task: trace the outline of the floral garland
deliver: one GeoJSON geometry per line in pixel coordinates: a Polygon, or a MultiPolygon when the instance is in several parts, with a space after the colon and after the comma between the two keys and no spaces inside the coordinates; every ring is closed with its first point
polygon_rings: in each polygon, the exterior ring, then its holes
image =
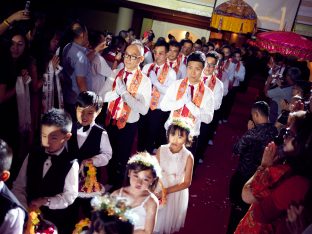
{"type": "Polygon", "coordinates": [[[128,160],[127,164],[131,164],[136,163],[144,165],[147,167],[150,167],[154,169],[156,173],[157,177],[161,177],[161,169],[157,160],[156,157],[149,155],[151,154],[145,153],[138,153],[134,155],[128,160]]]}
{"type": "Polygon", "coordinates": [[[192,125],[188,119],[186,118],[173,118],[172,123],[170,124],[175,125],[176,125],[184,129],[188,132],[190,132],[192,127],[192,125]]]}
{"type": "Polygon", "coordinates": [[[87,175],[84,184],[80,190],[81,191],[88,193],[94,192],[98,192],[101,191],[101,185],[97,182],[96,173],[96,169],[92,163],[88,163],[84,166],[88,167],[87,175]]]}
{"type": "Polygon", "coordinates": [[[40,223],[40,221],[38,217],[40,214],[41,213],[39,209],[38,210],[32,211],[29,212],[29,218],[28,220],[26,229],[25,233],[28,234],[35,234],[35,230],[36,226],[40,223]]]}
{"type": "Polygon", "coordinates": [[[80,234],[83,230],[85,228],[90,228],[91,221],[87,218],[80,220],[79,223],[78,222],[75,226],[75,229],[72,234],[80,234]]]}
{"type": "Polygon", "coordinates": [[[110,194],[106,194],[103,196],[98,196],[94,197],[91,201],[91,205],[94,209],[95,210],[104,210],[107,214],[109,216],[113,216],[117,217],[120,221],[128,222],[128,221],[132,223],[134,222],[133,218],[134,218],[130,210],[131,208],[130,206],[126,204],[126,199],[113,196],[108,195],[110,194]]]}

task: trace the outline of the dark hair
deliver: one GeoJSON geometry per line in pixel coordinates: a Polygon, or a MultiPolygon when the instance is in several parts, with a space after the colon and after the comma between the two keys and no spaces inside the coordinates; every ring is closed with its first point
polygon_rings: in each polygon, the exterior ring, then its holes
{"type": "Polygon", "coordinates": [[[187,64],[192,61],[201,62],[204,68],[205,64],[205,62],[206,58],[203,52],[197,51],[196,51],[192,53],[188,56],[187,60],[187,64]]]}
{"type": "Polygon", "coordinates": [[[297,80],[295,84],[295,86],[299,88],[302,92],[303,95],[302,96],[303,99],[308,99],[310,95],[311,91],[311,82],[302,80],[297,80]]]}
{"type": "Polygon", "coordinates": [[[50,110],[42,116],[41,122],[41,126],[44,125],[51,126],[55,126],[61,129],[61,130],[64,134],[69,133],[71,132],[72,126],[72,120],[69,114],[64,111],[65,110],[52,108],[51,110],[50,110]]]}
{"type": "Polygon", "coordinates": [[[124,221],[118,218],[117,216],[113,215],[108,215],[108,211],[106,210],[100,210],[96,211],[93,211],[92,214],[90,229],[86,232],[91,234],[96,232],[98,233],[103,230],[105,234],[132,234],[134,229],[134,228],[133,224],[129,221],[124,221]]]}
{"type": "Polygon", "coordinates": [[[203,43],[202,42],[200,39],[198,39],[194,42],[197,44],[201,45],[201,47],[203,43]]]}
{"type": "Polygon", "coordinates": [[[276,53],[272,55],[274,62],[277,63],[281,62],[285,62],[285,58],[282,54],[278,53],[276,53]]]}
{"type": "Polygon", "coordinates": [[[300,80],[301,76],[301,72],[299,68],[295,67],[291,67],[289,68],[288,68],[286,72],[286,76],[288,76],[293,82],[297,82],[295,81],[300,80]]]}
{"type": "Polygon", "coordinates": [[[91,47],[91,48],[95,48],[100,42],[101,44],[102,36],[101,38],[102,34],[104,37],[104,33],[102,33],[98,31],[92,30],[94,31],[89,31],[88,36],[89,43],[91,47]]]}
{"type": "Polygon", "coordinates": [[[232,54],[234,55],[235,54],[240,54],[241,56],[241,50],[238,48],[236,48],[233,52],[232,54]]]}
{"type": "Polygon", "coordinates": [[[210,42],[208,42],[207,44],[208,48],[209,46],[213,47],[214,50],[215,46],[214,43],[210,42]]]}
{"type": "Polygon", "coordinates": [[[170,135],[174,135],[177,130],[180,136],[182,136],[184,132],[186,135],[186,141],[185,146],[189,147],[190,146],[192,145],[192,137],[190,135],[190,131],[187,130],[187,129],[175,124],[171,124],[171,126],[170,124],[166,133],[168,143],[169,141],[169,137],[170,135]]]}
{"type": "Polygon", "coordinates": [[[179,42],[172,40],[169,42],[169,48],[170,46],[177,47],[179,48],[179,52],[181,49],[181,44],[179,42]]]}
{"type": "Polygon", "coordinates": [[[216,64],[218,62],[219,58],[216,52],[208,52],[206,55],[206,59],[209,57],[213,58],[216,60],[216,64]]]}
{"type": "Polygon", "coordinates": [[[1,173],[6,170],[7,171],[9,171],[11,167],[12,162],[13,154],[12,150],[4,140],[0,139],[0,173],[1,173]]]}
{"type": "Polygon", "coordinates": [[[306,177],[312,180],[312,153],[311,155],[312,149],[312,114],[308,112],[302,111],[290,113],[290,119],[291,117],[295,133],[295,137],[293,142],[294,146],[294,151],[287,157],[287,161],[289,162],[293,169],[295,174],[301,175],[306,177]]]}
{"type": "Polygon", "coordinates": [[[264,101],[258,101],[253,104],[251,109],[253,110],[251,111],[256,111],[260,113],[262,115],[266,117],[270,116],[269,115],[270,109],[268,104],[264,101]]]}
{"type": "MultiPolygon", "coordinates": [[[[159,176],[153,165],[147,165],[138,160],[138,161],[130,163],[127,164],[126,169],[125,177],[123,186],[129,186],[130,184],[129,178],[128,175],[130,171],[140,172],[141,171],[151,170],[154,180],[150,186],[149,187],[150,191],[154,192],[153,191],[155,190],[159,180],[159,176]]],[[[138,155],[148,155],[151,157],[155,157],[148,154],[150,153],[145,152],[139,152],[138,155]]],[[[135,155],[131,156],[134,157],[135,157],[135,155]]]]}
{"type": "Polygon", "coordinates": [[[164,40],[160,40],[158,39],[154,46],[154,48],[163,46],[163,48],[164,46],[167,53],[169,49],[169,44],[164,40]]]}
{"type": "Polygon", "coordinates": [[[102,98],[98,95],[92,91],[84,91],[79,94],[77,98],[76,104],[77,108],[78,106],[84,108],[91,106],[94,106],[96,110],[97,111],[102,108],[103,102],[102,98]]]}
{"type": "Polygon", "coordinates": [[[188,39],[185,40],[185,39],[181,41],[181,43],[182,47],[185,43],[189,43],[192,44],[192,47],[194,43],[190,40],[188,39]]]}

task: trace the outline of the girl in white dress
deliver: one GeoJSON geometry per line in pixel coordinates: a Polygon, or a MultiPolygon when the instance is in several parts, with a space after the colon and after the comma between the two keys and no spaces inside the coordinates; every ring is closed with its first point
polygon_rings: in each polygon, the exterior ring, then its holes
{"type": "Polygon", "coordinates": [[[127,164],[127,169],[126,174],[128,177],[126,186],[113,192],[111,196],[116,196],[122,198],[126,198],[131,209],[132,216],[135,217],[133,221],[134,223],[134,234],[150,234],[153,232],[156,220],[158,208],[158,199],[153,193],[158,181],[161,171],[157,159],[146,152],[142,153],[138,153],[132,156],[129,160],[127,164]]]}
{"type": "Polygon", "coordinates": [[[191,143],[190,130],[188,123],[181,119],[177,119],[172,122],[167,131],[168,144],[160,146],[157,152],[157,158],[160,164],[162,171],[162,175],[163,191],[154,194],[160,199],[166,200],[166,204],[159,210],[155,231],[160,234],[164,233],[169,234],[177,231],[184,226],[187,211],[189,196],[188,187],[191,185],[193,168],[194,161],[192,153],[185,147],[191,143]],[[166,198],[162,197],[165,190],[166,198]]]}

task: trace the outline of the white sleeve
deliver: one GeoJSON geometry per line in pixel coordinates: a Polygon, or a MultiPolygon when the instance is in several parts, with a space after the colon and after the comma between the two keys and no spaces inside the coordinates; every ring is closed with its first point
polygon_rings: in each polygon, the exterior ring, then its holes
{"type": "Polygon", "coordinates": [[[182,83],[182,80],[178,80],[178,81],[173,82],[169,87],[160,104],[160,107],[162,111],[170,111],[179,109],[183,107],[185,103],[185,100],[182,98],[178,100],[176,100],[177,90],[179,87],[181,81],[182,83]]]}
{"type": "Polygon", "coordinates": [[[243,64],[241,63],[239,71],[236,71],[235,69],[235,75],[234,73],[235,78],[237,78],[240,82],[244,81],[245,75],[245,68],[243,64]]]}
{"type": "Polygon", "coordinates": [[[141,83],[138,92],[134,98],[129,92],[125,92],[122,96],[123,101],[127,103],[133,111],[137,112],[143,115],[144,115],[148,112],[149,106],[151,99],[151,83],[149,79],[145,76],[141,79],[141,83]]]}
{"type": "Polygon", "coordinates": [[[50,200],[49,209],[62,209],[66,208],[74,202],[78,195],[78,183],[79,165],[77,161],[74,161],[71,168],[68,173],[65,179],[65,182],[63,192],[52,197],[49,197],[50,200]]]}
{"type": "Polygon", "coordinates": [[[11,234],[23,234],[24,222],[25,217],[25,213],[21,208],[17,207],[8,211],[8,213],[6,214],[2,223],[0,226],[0,233],[11,234]]]}
{"type": "Polygon", "coordinates": [[[92,160],[95,167],[97,167],[106,166],[108,163],[112,156],[112,150],[110,142],[106,131],[103,131],[102,133],[100,147],[101,153],[92,157],[92,160]]]}
{"type": "Polygon", "coordinates": [[[27,185],[27,176],[28,158],[29,157],[28,154],[24,161],[18,175],[16,179],[13,183],[12,192],[23,206],[27,209],[28,208],[27,195],[26,191],[27,185]]]}
{"type": "Polygon", "coordinates": [[[115,78],[117,74],[117,73],[116,69],[112,74],[112,76],[108,77],[106,80],[103,88],[99,93],[100,96],[104,97],[104,102],[110,102],[116,100],[119,96],[116,92],[116,90],[113,91],[112,88],[115,78]]]}
{"type": "Polygon", "coordinates": [[[188,102],[186,105],[187,107],[190,111],[195,117],[200,119],[200,121],[205,123],[207,124],[211,122],[213,117],[214,109],[214,100],[212,91],[207,87],[205,87],[205,91],[203,99],[201,104],[200,107],[198,107],[192,102],[188,102]]]}
{"type": "Polygon", "coordinates": [[[147,51],[149,52],[145,53],[144,58],[144,64],[146,64],[153,63],[153,59],[151,51],[147,51]]]}

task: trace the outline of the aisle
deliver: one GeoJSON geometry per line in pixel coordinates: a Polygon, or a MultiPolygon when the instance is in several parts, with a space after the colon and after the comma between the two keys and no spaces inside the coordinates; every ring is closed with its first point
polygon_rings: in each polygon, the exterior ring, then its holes
{"type": "Polygon", "coordinates": [[[213,234],[224,234],[226,230],[226,226],[228,221],[229,210],[228,189],[229,180],[237,163],[237,158],[232,158],[232,144],[246,131],[247,123],[251,106],[255,99],[258,93],[258,89],[250,87],[246,93],[238,93],[235,104],[228,122],[220,125],[214,140],[214,145],[208,147],[203,164],[198,167],[193,180],[190,190],[190,198],[185,227],[178,232],[180,234],[204,234],[208,233],[213,234]]]}

